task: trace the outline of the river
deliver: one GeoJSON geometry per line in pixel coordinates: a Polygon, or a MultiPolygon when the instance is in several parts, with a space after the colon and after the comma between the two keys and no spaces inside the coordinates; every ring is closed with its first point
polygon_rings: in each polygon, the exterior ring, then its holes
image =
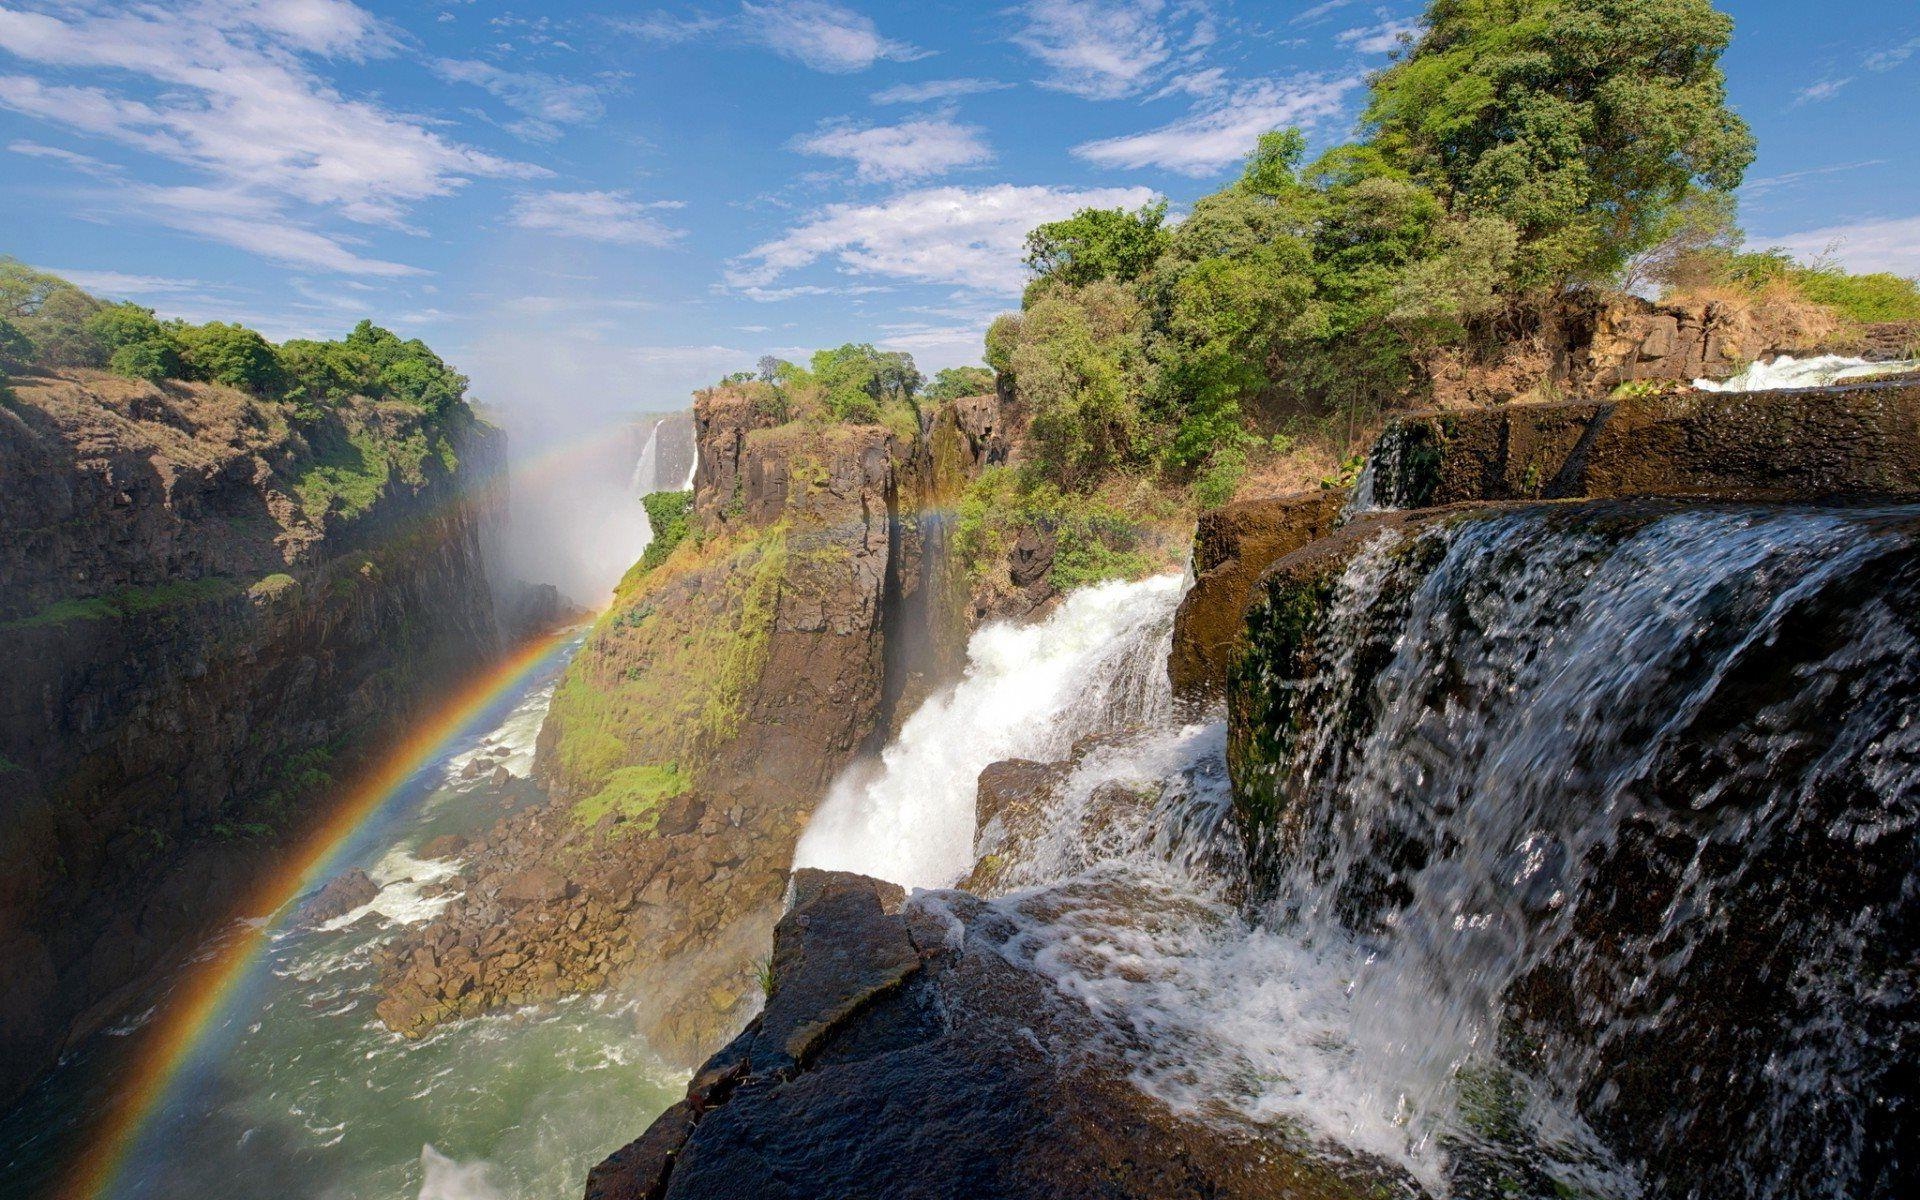
{"type": "MultiPolygon", "coordinates": [[[[440,834],[480,837],[504,814],[541,798],[530,774],[534,744],[555,680],[578,641],[559,651],[445,742],[333,861],[339,870],[361,867],[383,888],[373,903],[317,928],[301,924],[294,904],[268,918],[271,934],[140,1128],[123,1167],[100,1195],[113,1200],[252,1200],[265,1196],[350,1200],[499,1200],[577,1195],[590,1166],[638,1133],[684,1089],[684,1078],[654,1060],[618,998],[604,995],[457,1023],[413,1043],[387,1031],[377,1018],[371,951],[400,923],[423,920],[448,898],[429,894],[454,872],[452,864],[421,861],[413,852],[440,834]]],[[[130,1019],[61,1064],[0,1126],[1,1195],[56,1195],[69,1168],[103,1152],[89,1142],[104,1113],[120,1098],[133,1057],[174,996],[163,994],[146,1014],[130,1019]]],[[[249,932],[237,927],[210,941],[198,957],[217,957],[223,941],[249,932]]]]}

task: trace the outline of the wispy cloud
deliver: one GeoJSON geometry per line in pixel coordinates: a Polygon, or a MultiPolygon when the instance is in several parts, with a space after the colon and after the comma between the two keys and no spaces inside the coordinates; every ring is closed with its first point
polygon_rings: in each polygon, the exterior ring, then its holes
{"type": "Polygon", "coordinates": [[[907,121],[896,125],[864,127],[841,123],[795,139],[793,148],[805,153],[854,161],[859,179],[878,182],[896,182],[937,176],[955,168],[988,163],[994,158],[978,127],[956,124],[948,116],[907,121]]]}
{"type": "Polygon", "coordinates": [[[0,10],[0,48],[43,68],[87,70],[89,83],[79,86],[26,74],[0,75],[0,107],[165,159],[207,175],[209,187],[174,191],[224,197],[202,225],[181,219],[181,229],[257,252],[275,242],[270,230],[287,235],[272,258],[325,268],[393,275],[410,269],[347,251],[339,237],[314,228],[320,216],[403,229],[411,205],[454,192],[476,177],[533,177],[544,172],[452,141],[422,120],[369,101],[349,98],[314,72],[308,58],[359,59],[391,54],[398,42],[383,23],[347,0],[268,4],[245,0],[200,0],[170,9],[83,0],[42,11],[0,10]]]}
{"type": "Polygon", "coordinates": [[[1853,79],[1849,78],[1821,81],[1796,92],[1795,106],[1829,100],[1839,93],[1853,79]]]}
{"type": "Polygon", "coordinates": [[[1026,281],[1019,254],[1027,232],[1036,224],[1062,218],[1084,207],[1137,207],[1150,201],[1154,193],[1143,187],[1080,190],[1003,184],[980,188],[940,187],[907,192],[876,204],[840,204],[827,207],[781,237],[754,248],[729,266],[728,283],[737,288],[765,287],[789,273],[826,260],[847,274],[884,277],[908,282],[945,284],[1006,295],[1017,294],[1026,281]]]}
{"type": "Polygon", "coordinates": [[[1886,159],[1871,159],[1797,171],[1747,180],[1741,190],[1750,197],[1757,197],[1771,191],[1792,185],[1807,179],[1886,164],[1886,159]]]}
{"type": "Polygon", "coordinates": [[[958,78],[898,85],[873,93],[870,98],[873,103],[881,105],[927,103],[960,98],[966,96],[1008,89],[1015,86],[1009,83],[979,78],[958,78]]]}
{"type": "Polygon", "coordinates": [[[117,271],[45,267],[46,271],[66,279],[90,293],[109,298],[169,296],[205,290],[210,285],[200,280],[125,273],[117,271]]]}
{"type": "Polygon", "coordinates": [[[713,36],[729,37],[761,46],[822,73],[851,73],[865,70],[881,60],[914,61],[927,53],[907,43],[885,37],[868,16],[827,0],[743,0],[737,12],[726,16],[698,13],[683,15],[659,12],[615,22],[623,30],[667,45],[713,36]]]}
{"type": "Polygon", "coordinates": [[[1114,99],[1142,90],[1172,53],[1157,20],[1162,5],[1153,0],[1031,0],[1022,9],[1026,24],[1012,40],[1050,69],[1039,85],[1092,99],[1114,99]]]}
{"type": "Polygon", "coordinates": [[[1351,4],[1354,0],[1324,0],[1324,2],[1310,7],[1290,18],[1289,25],[1302,25],[1317,21],[1328,16],[1332,13],[1351,4]]]}
{"type": "Polygon", "coordinates": [[[1869,70],[1876,71],[1890,70],[1903,64],[1920,51],[1920,37],[1915,37],[1896,45],[1871,52],[1863,61],[1863,65],[1869,70]]]}
{"type": "Polygon", "coordinates": [[[1389,20],[1376,25],[1348,29],[1335,36],[1336,44],[1349,46],[1363,54],[1386,54],[1402,48],[1421,29],[1421,22],[1416,19],[1389,20]]]}
{"type": "Polygon", "coordinates": [[[524,120],[508,126],[510,131],[535,140],[551,141],[560,136],[559,125],[587,124],[599,120],[606,111],[599,89],[591,85],[571,82],[543,73],[510,71],[482,61],[442,59],[431,64],[434,73],[447,81],[477,85],[524,115],[524,120]]]}
{"type": "Polygon", "coordinates": [[[1359,77],[1298,76],[1281,80],[1263,80],[1240,86],[1224,99],[1207,102],[1184,118],[1143,133],[1092,141],[1072,148],[1073,155],[1103,166],[1128,168],[1157,167],[1193,177],[1204,177],[1245,156],[1264,132],[1288,125],[1308,127],[1340,112],[1345,96],[1364,81],[1359,77]]]}
{"type": "Polygon", "coordinates": [[[1826,226],[1778,237],[1749,239],[1756,244],[1781,246],[1803,260],[1831,256],[1852,272],[1887,272],[1910,277],[1920,277],[1920,216],[1826,226]]]}
{"type": "Polygon", "coordinates": [[[520,228],[574,238],[619,244],[661,247],[673,244],[684,234],[650,215],[652,211],[681,207],[680,202],[641,202],[620,191],[554,191],[521,196],[514,204],[511,219],[520,228]]]}

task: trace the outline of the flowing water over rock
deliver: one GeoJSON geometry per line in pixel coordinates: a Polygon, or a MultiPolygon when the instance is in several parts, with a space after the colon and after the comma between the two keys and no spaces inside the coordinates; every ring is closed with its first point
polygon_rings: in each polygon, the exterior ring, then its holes
{"type": "Polygon", "coordinates": [[[1294,642],[1249,683],[1273,701],[1236,740],[1244,793],[1237,816],[1258,834],[1251,864],[1234,860],[1221,726],[1156,726],[1079,750],[991,905],[1016,930],[1000,951],[1082,1003],[1108,1033],[1099,1041],[1136,1085],[1192,1118],[1269,1127],[1396,1163],[1430,1192],[1460,1195],[1894,1196],[1911,1169],[1915,964],[1920,798],[1920,511],[1601,505],[1519,507],[1376,539],[1349,564],[1294,642]]]}
{"type": "MultiPolygon", "coordinates": [[[[296,921],[273,937],[264,959],[252,965],[223,1026],[210,1030],[192,1068],[174,1084],[159,1115],[138,1144],[113,1198],[251,1199],[270,1195],[365,1199],[484,1200],[575,1195],[588,1166],[627,1136],[634,1114],[664,1109],[680,1079],[654,1061],[622,1002],[609,996],[580,997],[542,1008],[457,1023],[415,1042],[387,1032],[376,1018],[371,951],[400,924],[421,921],[447,902],[459,863],[420,857],[435,839],[483,836],[499,816],[538,799],[538,788],[526,777],[558,665],[496,711],[493,724],[454,744],[421,775],[398,812],[347,865],[366,870],[380,890],[370,901],[319,925],[296,921]]],[[[76,1125],[109,1100],[125,1081],[117,1045],[94,1047],[53,1075],[0,1130],[0,1152],[11,1186],[29,1195],[48,1185],[76,1125]]]]}
{"type": "Polygon", "coordinates": [[[1768,361],[1756,361],[1739,373],[1725,380],[1695,379],[1694,386],[1702,390],[1729,392],[1752,392],[1796,388],[1824,387],[1844,382],[1863,380],[1920,370],[1920,360],[1874,362],[1864,359],[1835,355],[1820,355],[1805,359],[1784,355],[1768,361]]]}
{"type": "Polygon", "coordinates": [[[917,710],[877,762],[857,763],[836,781],[796,849],[794,866],[858,872],[912,887],[940,887],[956,883],[972,866],[976,781],[982,768],[1001,758],[1061,758],[1084,736],[1166,719],[1170,710],[1163,665],[1182,580],[1170,574],[1137,583],[1110,583],[1075,593],[1047,620],[1028,626],[992,624],[973,635],[964,679],[917,710]]]}

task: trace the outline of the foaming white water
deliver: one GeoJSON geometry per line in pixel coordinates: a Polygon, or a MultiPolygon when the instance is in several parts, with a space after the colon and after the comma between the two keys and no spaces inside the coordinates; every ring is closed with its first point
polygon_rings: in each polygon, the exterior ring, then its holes
{"type": "Polygon", "coordinates": [[[1074,592],[1047,620],[1031,625],[992,624],[975,632],[964,677],[953,689],[929,700],[913,714],[878,762],[858,762],[836,781],[796,848],[794,866],[856,871],[911,887],[946,887],[972,868],[977,777],[989,763],[1010,758],[1059,759],[1087,734],[1165,717],[1164,663],[1173,613],[1184,587],[1181,576],[1165,575],[1134,583],[1110,583],[1074,592]]]}
{"type": "Polygon", "coordinates": [[[1824,355],[1802,360],[1789,356],[1782,356],[1767,362],[1755,362],[1738,374],[1724,380],[1695,379],[1694,385],[1697,389],[1719,392],[1747,392],[1828,386],[1837,383],[1911,371],[1920,370],[1920,360],[1873,362],[1858,358],[1833,355],[1824,355]]]}
{"type": "Polygon", "coordinates": [[[444,777],[448,786],[476,776],[490,774],[498,767],[505,766],[512,776],[526,778],[533,767],[538,736],[552,699],[555,684],[550,682],[531,693],[516,705],[500,725],[486,735],[471,749],[454,756],[447,761],[444,777]],[[466,773],[476,762],[480,768],[473,776],[466,773]]]}
{"type": "Polygon", "coordinates": [[[484,1161],[461,1163],[439,1152],[432,1145],[423,1145],[421,1153],[422,1183],[417,1200],[506,1200],[505,1194],[493,1185],[489,1178],[490,1165],[484,1161]]]}
{"type": "Polygon", "coordinates": [[[324,924],[320,928],[329,931],[346,928],[370,913],[377,914],[392,923],[415,924],[429,919],[452,900],[451,894],[428,896],[422,894],[428,885],[441,882],[457,874],[460,864],[451,860],[421,860],[397,845],[388,850],[367,874],[381,889],[371,901],[324,924]]]}

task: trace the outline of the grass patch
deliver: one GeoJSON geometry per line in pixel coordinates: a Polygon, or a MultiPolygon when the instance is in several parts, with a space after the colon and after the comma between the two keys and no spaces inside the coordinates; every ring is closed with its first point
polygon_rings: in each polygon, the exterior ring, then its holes
{"type": "MultiPolygon", "coordinates": [[[[393,473],[386,449],[379,440],[365,430],[354,430],[319,456],[293,480],[292,486],[307,517],[316,522],[335,512],[350,520],[371,510],[385,492],[393,473]]],[[[424,455],[425,444],[423,438],[420,447],[424,455]]]]}
{"type": "Polygon", "coordinates": [[[625,767],[613,771],[598,792],[575,802],[572,815],[580,824],[592,826],[610,814],[630,822],[644,822],[647,832],[657,825],[659,807],[666,801],[683,794],[691,787],[691,777],[680,770],[677,762],[663,765],[645,765],[625,767]]]}
{"type": "Polygon", "coordinates": [[[15,629],[56,625],[74,621],[113,620],[181,607],[232,594],[240,587],[236,581],[223,577],[210,577],[199,580],[182,581],[145,588],[126,588],[101,597],[57,601],[36,613],[0,624],[0,628],[15,629]]]}

